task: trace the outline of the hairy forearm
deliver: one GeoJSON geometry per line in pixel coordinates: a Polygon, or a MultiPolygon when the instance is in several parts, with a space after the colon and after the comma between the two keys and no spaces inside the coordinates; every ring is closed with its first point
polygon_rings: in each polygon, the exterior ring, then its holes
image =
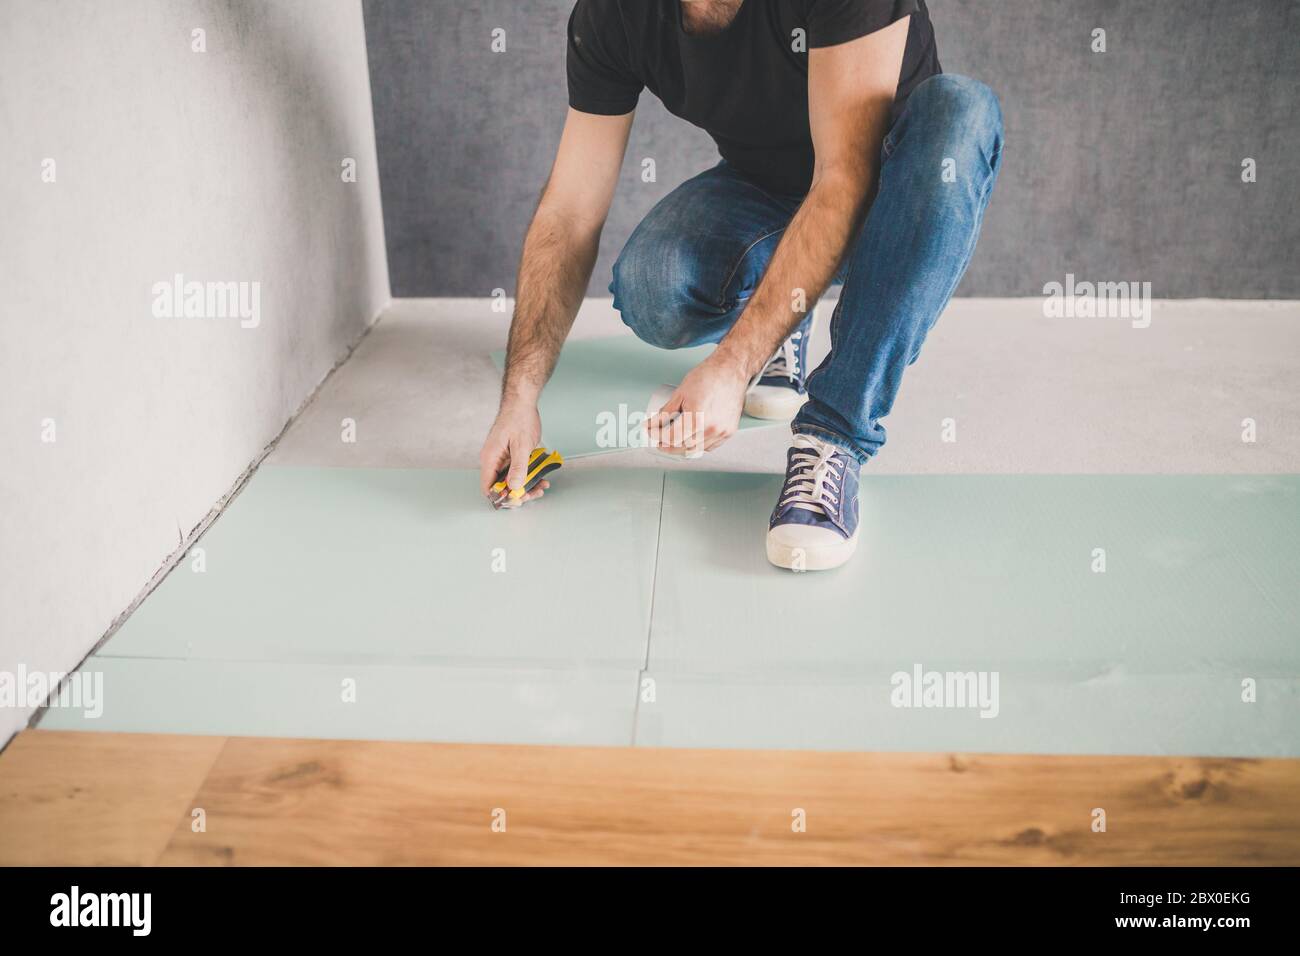
{"type": "Polygon", "coordinates": [[[535,403],[551,373],[580,306],[596,259],[599,241],[599,230],[577,228],[543,202],[534,217],[526,236],[520,264],[515,308],[508,340],[506,366],[501,399],[503,405],[513,402],[535,403]]]}
{"type": "Polygon", "coordinates": [[[756,374],[788,335],[800,324],[831,282],[849,244],[861,226],[874,191],[875,169],[865,166],[819,175],[787,228],[759,286],[745,310],[713,355],[717,361],[733,365],[745,378],[756,374]]]}

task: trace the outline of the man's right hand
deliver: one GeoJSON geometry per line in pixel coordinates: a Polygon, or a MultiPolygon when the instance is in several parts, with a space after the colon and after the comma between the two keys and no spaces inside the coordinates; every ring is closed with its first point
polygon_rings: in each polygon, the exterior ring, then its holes
{"type": "MultiPolygon", "coordinates": [[[[539,446],[541,435],[541,419],[535,404],[520,402],[502,405],[480,453],[480,481],[482,493],[487,497],[499,473],[508,466],[507,482],[508,488],[518,488],[524,484],[527,476],[527,466],[532,451],[539,446]]],[[[550,482],[543,480],[522,498],[507,503],[502,507],[517,507],[526,502],[542,496],[550,482]]]]}
{"type": "MultiPolygon", "coordinates": [[[[581,112],[570,107],[554,163],[525,238],[517,283],[517,296],[508,340],[502,404],[480,454],[481,488],[486,496],[502,470],[508,467],[507,484],[515,489],[524,485],[530,453],[540,444],[541,424],[536,402],[554,367],[581,303],[598,253],[600,235],[619,177],[634,113],[611,117],[581,112]]],[[[542,495],[549,483],[543,480],[530,493],[511,503],[512,507],[542,495]]]]}

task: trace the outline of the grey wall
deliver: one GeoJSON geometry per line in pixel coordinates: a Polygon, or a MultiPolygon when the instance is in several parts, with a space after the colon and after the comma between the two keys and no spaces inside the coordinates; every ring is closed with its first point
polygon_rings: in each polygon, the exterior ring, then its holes
{"type": "MultiPolygon", "coordinates": [[[[1007,129],[1004,168],[974,263],[959,295],[1039,295],[1044,283],[1070,272],[1088,279],[1151,281],[1156,297],[1300,298],[1300,202],[1300,1],[1286,0],[929,0],[945,70],[982,77],[1002,96],[1007,129]],[[1108,53],[1092,54],[1089,35],[1095,26],[1106,29],[1108,53]],[[1258,161],[1258,181],[1247,186],[1239,177],[1244,156],[1258,161]]],[[[565,109],[564,30],[572,0],[476,0],[365,0],[365,11],[392,286],[397,296],[481,296],[500,286],[512,292],[522,235],[555,148],[565,109]],[[490,52],[491,30],[506,29],[507,52],[490,52]]],[[[649,93],[643,94],[618,195],[605,236],[591,291],[602,294],[613,257],[641,215],[670,188],[717,158],[708,137],[667,115],[649,93]],[[658,183],[641,183],[638,162],[648,155],[657,161],[658,183]]]]}
{"type": "MultiPolygon", "coordinates": [[[[360,0],[277,0],[273,3],[176,0],[0,0],[0,414],[0,679],[73,668],[272,439],[389,299],[360,0]],[[260,323],[244,329],[239,318],[155,316],[153,286],[177,273],[195,281],[260,283],[260,323]],[[357,159],[357,182],[342,182],[342,158],[357,159]],[[191,52],[191,30],[206,30],[207,53],[191,52]],[[54,160],[54,181],[43,179],[47,159],[54,160]]],[[[0,699],[0,747],[32,711],[25,700],[0,699]]]]}

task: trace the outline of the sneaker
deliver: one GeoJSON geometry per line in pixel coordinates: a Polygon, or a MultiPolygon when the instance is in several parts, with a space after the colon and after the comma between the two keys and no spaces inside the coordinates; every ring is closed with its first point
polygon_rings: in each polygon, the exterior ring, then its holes
{"type": "Polygon", "coordinates": [[[791,420],[807,400],[805,381],[808,373],[807,362],[808,346],[814,325],[816,313],[815,308],[787,339],[758,375],[747,391],[743,412],[755,418],[769,420],[791,420]]]}
{"type": "Polygon", "coordinates": [[[811,435],[796,434],[789,449],[786,477],[779,499],[770,520],[766,541],[767,558],[776,566],[793,570],[824,570],[837,567],[847,562],[856,550],[859,515],[859,462],[849,452],[811,435]]]}

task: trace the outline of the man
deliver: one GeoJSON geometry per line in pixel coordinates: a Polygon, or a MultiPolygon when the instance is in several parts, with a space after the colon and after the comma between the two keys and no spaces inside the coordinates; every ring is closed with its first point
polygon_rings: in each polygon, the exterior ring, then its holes
{"type": "Polygon", "coordinates": [[[480,455],[484,492],[499,469],[509,466],[508,483],[517,487],[542,430],[536,404],[585,293],[640,92],[649,88],[672,113],[710,132],[723,160],[661,199],[634,231],[613,268],[614,306],[640,339],[667,349],[717,342],[716,350],[689,373],[649,426],[651,443],[682,455],[712,450],[735,433],[743,409],[761,417],[793,417],[785,480],[767,528],[766,555],[779,567],[816,571],[847,562],[858,544],[858,470],[886,441],[880,421],[891,409],[902,378],[967,267],[999,166],[1003,131],[997,98],[983,83],[941,72],[925,0],[577,0],[568,26],[568,112],[555,162],[524,243],[500,409],[480,455]],[[830,325],[831,354],[809,375],[806,366],[813,304],[833,281],[843,285],[830,325]]]}

